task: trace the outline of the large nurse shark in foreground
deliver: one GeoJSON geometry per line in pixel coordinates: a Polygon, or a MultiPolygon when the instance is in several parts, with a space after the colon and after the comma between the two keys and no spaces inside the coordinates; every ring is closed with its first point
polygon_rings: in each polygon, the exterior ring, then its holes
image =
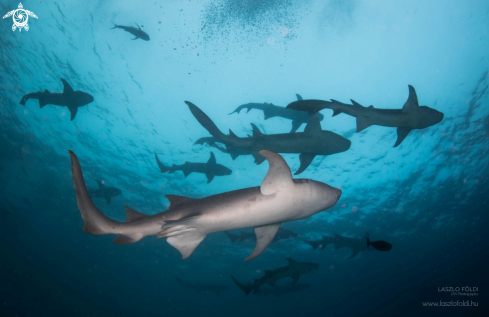
{"type": "Polygon", "coordinates": [[[241,138],[237,136],[230,130],[228,135],[223,134],[210,118],[199,108],[189,101],[185,101],[193,115],[197,120],[211,135],[222,143],[226,145],[226,151],[231,155],[233,159],[240,155],[252,154],[255,159],[255,164],[260,164],[264,161],[264,157],[258,153],[262,150],[267,150],[279,153],[299,153],[300,166],[295,175],[302,173],[312,162],[317,155],[330,155],[347,151],[351,145],[351,141],[331,131],[322,130],[318,116],[314,113],[308,116],[309,120],[303,132],[295,133],[269,134],[263,134],[256,126],[252,124],[253,130],[253,135],[245,138],[241,138]]]}
{"type": "Polygon", "coordinates": [[[402,109],[377,109],[372,106],[364,107],[351,99],[352,105],[345,104],[335,100],[328,101],[318,100],[304,100],[292,102],[286,109],[306,111],[314,113],[326,108],[333,110],[333,117],[341,113],[345,113],[356,118],[357,132],[362,131],[372,125],[376,125],[388,127],[397,127],[397,140],[394,147],[399,146],[409,133],[411,131],[415,129],[424,129],[439,123],[443,120],[445,114],[429,107],[419,105],[417,95],[414,87],[408,84],[409,92],[409,96],[402,109]]]}
{"type": "Polygon", "coordinates": [[[291,221],[306,218],[331,207],[336,204],[341,195],[341,190],[320,182],[304,179],[293,179],[288,165],[280,155],[270,151],[264,150],[259,152],[269,161],[269,170],[260,186],[227,192],[199,199],[195,199],[173,195],[165,195],[171,202],[169,210],[153,215],[144,215],[126,206],[126,222],[119,222],[104,216],[93,203],[87,191],[79,162],[75,154],[70,150],[73,182],[78,206],[84,223],[83,232],[96,235],[107,234],[118,234],[113,242],[120,244],[134,243],[147,236],[156,236],[160,238],[167,238],[168,243],[180,251],[183,259],[188,258],[199,244],[211,233],[253,227],[257,237],[256,247],[246,260],[254,259],[264,251],[273,239],[282,222],[291,221]]]}

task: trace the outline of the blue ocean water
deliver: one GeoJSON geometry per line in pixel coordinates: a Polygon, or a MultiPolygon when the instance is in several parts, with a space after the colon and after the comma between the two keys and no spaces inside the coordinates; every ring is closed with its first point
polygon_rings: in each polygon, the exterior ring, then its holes
{"type": "MultiPolygon", "coordinates": [[[[12,16],[2,20],[0,34],[0,316],[310,316],[488,316],[488,209],[489,100],[489,1],[448,1],[273,0],[69,1],[29,1],[22,4],[39,18],[28,17],[29,30],[12,30],[12,16]],[[82,231],[83,223],[75,198],[68,150],[74,151],[80,160],[88,188],[97,188],[96,179],[123,191],[108,204],[103,198],[92,198],[99,209],[110,218],[125,222],[124,205],[150,215],[165,211],[169,205],[165,193],[197,198],[260,185],[268,170],[268,162],[256,165],[251,155],[235,158],[207,145],[193,145],[199,138],[211,136],[195,119],[184,101],[196,103],[225,134],[230,129],[242,138],[251,133],[251,122],[266,134],[289,133],[292,121],[277,116],[266,120],[260,110],[228,115],[240,105],[252,102],[287,106],[299,94],[305,99],[355,101],[378,108],[401,109],[408,97],[408,85],[415,87],[419,102],[444,113],[443,122],[425,129],[412,131],[396,149],[396,129],[374,125],[356,134],[355,118],[344,114],[332,117],[332,110],[323,110],[322,127],[350,139],[351,149],[331,156],[318,156],[299,177],[322,181],[343,191],[336,206],[306,219],[284,223],[282,227],[299,235],[273,243],[253,261],[243,261],[254,249],[254,241],[233,242],[223,233],[210,234],[187,260],[163,239],[148,237],[127,246],[112,243],[113,235],[88,235],[82,231]],[[309,287],[285,295],[245,294],[230,277],[249,285],[267,271],[288,265],[286,258],[319,264],[319,269],[300,276],[299,282],[309,287]],[[40,91],[62,92],[62,77],[75,89],[91,94],[95,101],[81,108],[72,122],[67,108],[48,105],[40,109],[37,99],[18,104],[24,94],[40,91]],[[363,252],[349,260],[351,250],[332,246],[314,250],[300,238],[313,241],[336,234],[361,240],[368,231],[371,240],[384,240],[394,245],[390,252],[363,252]],[[160,173],[153,152],[167,165],[207,161],[212,150],[218,163],[232,169],[232,175],[216,177],[208,184],[205,174],[160,173]],[[133,26],[137,23],[151,38],[145,42],[120,29],[111,29],[115,24],[133,26]],[[228,287],[218,294],[212,290],[211,283],[228,287]],[[428,307],[425,303],[450,302],[443,307],[428,307]]],[[[300,167],[299,154],[282,154],[294,173],[300,167]]],[[[0,6],[2,14],[17,9],[19,3],[2,0],[0,6]]],[[[290,278],[279,281],[278,289],[292,282],[290,278]]]]}

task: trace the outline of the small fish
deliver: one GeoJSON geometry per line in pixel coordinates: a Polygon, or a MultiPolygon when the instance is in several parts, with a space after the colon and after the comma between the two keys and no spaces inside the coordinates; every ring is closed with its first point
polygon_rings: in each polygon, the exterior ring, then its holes
{"type": "Polygon", "coordinates": [[[392,244],[389,243],[385,241],[381,240],[370,242],[369,238],[367,238],[367,247],[372,246],[376,249],[380,251],[390,251],[392,248],[392,244]]]}

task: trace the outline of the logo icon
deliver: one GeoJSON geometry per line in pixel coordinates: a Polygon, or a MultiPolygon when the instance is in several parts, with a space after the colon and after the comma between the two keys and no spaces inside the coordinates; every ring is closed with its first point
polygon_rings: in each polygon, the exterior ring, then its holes
{"type": "Polygon", "coordinates": [[[13,10],[9,12],[5,15],[4,14],[3,19],[13,16],[13,22],[12,31],[14,31],[18,28],[20,33],[23,27],[27,32],[29,29],[29,27],[27,23],[28,21],[28,17],[30,16],[37,19],[38,18],[33,12],[23,9],[23,6],[20,2],[17,10],[13,10]]]}

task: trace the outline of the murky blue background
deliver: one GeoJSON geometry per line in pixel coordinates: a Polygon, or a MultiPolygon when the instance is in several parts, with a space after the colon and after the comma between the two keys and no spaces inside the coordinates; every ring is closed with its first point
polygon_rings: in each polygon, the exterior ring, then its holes
{"type": "MultiPolygon", "coordinates": [[[[29,18],[30,31],[11,32],[12,18],[0,21],[0,314],[8,316],[390,316],[434,315],[461,316],[487,313],[488,255],[489,53],[489,1],[389,1],[321,0],[93,1],[27,1],[22,4],[40,18],[29,18]],[[188,99],[207,113],[223,132],[231,129],[241,137],[249,133],[253,122],[265,133],[288,133],[291,121],[274,117],[265,121],[261,111],[229,115],[237,106],[250,102],[269,102],[285,107],[298,93],[305,98],[347,101],[351,98],[366,106],[400,109],[408,97],[408,84],[415,86],[420,103],[444,112],[446,118],[436,126],[413,132],[395,149],[396,129],[374,126],[355,134],[355,119],[343,114],[333,118],[327,109],[321,126],[351,139],[351,150],[327,157],[317,157],[301,177],[318,180],[344,190],[338,205],[309,219],[283,224],[303,238],[315,239],[336,233],[361,239],[367,230],[373,240],[387,240],[395,246],[390,252],[366,252],[349,261],[350,250],[315,250],[298,239],[283,240],[271,245],[261,256],[250,262],[243,261],[254,247],[253,242],[231,243],[223,232],[209,236],[186,261],[166,241],[152,237],[130,245],[112,244],[113,236],[90,236],[81,231],[83,224],[75,201],[68,149],[79,155],[88,187],[96,187],[95,178],[123,190],[108,206],[102,198],[94,201],[105,214],[120,221],[125,220],[124,204],[149,215],[165,210],[169,204],[164,193],[200,197],[261,184],[269,164],[255,165],[251,156],[231,157],[214,149],[218,162],[234,170],[231,176],[217,177],[208,185],[203,174],[160,174],[152,151],[156,151],[165,165],[207,161],[211,147],[192,144],[207,134],[183,103],[188,99]],[[231,274],[245,283],[262,276],[264,270],[287,265],[286,257],[318,263],[320,268],[299,278],[311,288],[281,297],[257,295],[247,296],[232,283],[231,274]],[[50,106],[40,109],[35,99],[19,106],[22,95],[39,90],[62,92],[61,77],[75,88],[92,94],[96,101],[81,109],[72,123],[67,108],[50,106]],[[229,289],[221,294],[198,293],[177,283],[176,276],[188,281],[228,285],[229,289]],[[110,30],[114,23],[133,26],[135,21],[152,37],[149,42],[131,40],[133,36],[121,30],[110,30]],[[480,307],[422,307],[421,301],[468,300],[478,301],[480,307]],[[478,286],[478,297],[441,295],[437,288],[446,287],[478,286]]],[[[1,0],[1,15],[17,8],[18,2],[1,0]]],[[[294,172],[300,166],[297,154],[286,154],[285,158],[294,172]]]]}

